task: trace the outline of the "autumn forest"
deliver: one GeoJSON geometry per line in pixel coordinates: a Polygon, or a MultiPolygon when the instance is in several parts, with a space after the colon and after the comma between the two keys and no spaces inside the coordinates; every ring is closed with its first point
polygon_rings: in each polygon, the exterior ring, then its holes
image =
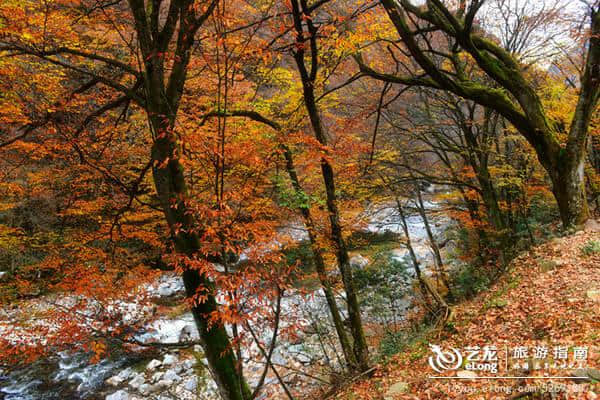
{"type": "Polygon", "coordinates": [[[600,390],[600,269],[600,57],[600,2],[589,0],[0,0],[0,400],[264,399],[596,399],[600,390]],[[549,394],[534,385],[520,394],[489,395],[488,378],[503,383],[511,390],[547,379],[564,384],[560,392],[549,394]],[[462,349],[483,348],[481,360],[462,349]],[[523,343],[536,348],[535,356],[522,352],[523,343]],[[530,360],[522,371],[515,359],[530,360]],[[558,360],[570,361],[560,373],[558,360]],[[470,393],[459,393],[452,380],[470,393]]]}

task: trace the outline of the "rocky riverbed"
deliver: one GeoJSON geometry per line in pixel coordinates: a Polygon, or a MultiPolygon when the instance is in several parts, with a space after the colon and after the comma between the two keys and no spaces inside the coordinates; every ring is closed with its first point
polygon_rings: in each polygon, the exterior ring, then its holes
{"type": "MultiPolygon", "coordinates": [[[[0,396],[7,400],[100,399],[112,400],[157,399],[217,399],[216,390],[208,371],[199,345],[184,349],[176,349],[114,355],[97,363],[89,363],[90,354],[61,352],[27,368],[10,371],[0,371],[0,396]]],[[[294,388],[321,384],[329,379],[322,367],[326,365],[336,366],[340,359],[335,344],[318,332],[324,321],[328,321],[328,310],[319,290],[308,296],[289,292],[282,301],[283,328],[288,323],[301,328],[293,340],[285,337],[280,338],[272,359],[273,364],[278,368],[288,385],[294,388]],[[294,316],[294,321],[285,321],[285,315],[294,316]],[[311,374],[315,368],[322,372],[311,374]]],[[[177,315],[157,315],[137,332],[135,337],[139,342],[171,344],[183,341],[197,341],[198,334],[190,312],[177,315]]],[[[402,233],[400,221],[393,207],[377,207],[366,213],[368,220],[360,229],[377,234],[387,232],[402,233]]],[[[183,295],[183,283],[176,275],[164,274],[152,285],[144,289],[149,296],[159,300],[176,299],[183,295]]],[[[423,222],[418,214],[410,214],[407,219],[413,245],[424,265],[430,264],[432,259],[423,222]]],[[[257,382],[265,365],[260,364],[257,346],[250,346],[244,354],[246,360],[244,367],[250,385],[257,382]]],[[[125,310],[123,318],[134,321],[151,311],[130,302],[115,305],[125,310]]],[[[263,396],[279,392],[280,384],[269,374],[263,396]]],[[[440,235],[449,222],[445,217],[434,217],[431,221],[436,234],[440,235]]],[[[359,254],[353,254],[352,261],[353,268],[365,268],[371,260],[359,254]]],[[[306,238],[301,227],[295,226],[287,231],[297,242],[306,238]]],[[[392,258],[407,260],[407,251],[403,246],[391,250],[392,258]]],[[[0,332],[4,323],[10,323],[11,314],[5,312],[6,321],[0,321],[0,332]]],[[[268,329],[260,333],[267,339],[270,334],[268,329]]],[[[438,206],[434,203],[428,203],[430,210],[438,206]]]]}

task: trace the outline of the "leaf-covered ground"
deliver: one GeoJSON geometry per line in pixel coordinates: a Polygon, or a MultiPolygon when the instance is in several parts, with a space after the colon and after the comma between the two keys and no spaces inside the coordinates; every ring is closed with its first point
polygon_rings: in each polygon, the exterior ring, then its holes
{"type": "MultiPolygon", "coordinates": [[[[569,236],[555,239],[523,254],[514,260],[506,274],[488,290],[469,300],[454,306],[451,322],[440,328],[431,330],[425,337],[409,345],[405,350],[378,366],[373,376],[368,379],[358,380],[337,394],[337,399],[518,399],[600,399],[600,383],[595,379],[580,380],[566,379],[466,379],[432,380],[429,376],[440,375],[432,370],[427,360],[432,354],[428,344],[438,344],[442,349],[492,345],[498,346],[500,363],[498,376],[569,376],[583,372],[577,367],[545,370],[543,364],[552,359],[554,346],[568,346],[570,367],[575,347],[589,347],[585,374],[597,374],[600,367],[600,279],[600,232],[582,231],[569,236]],[[508,369],[505,362],[506,354],[512,357],[514,348],[519,346],[530,347],[530,352],[524,361],[530,366],[529,371],[513,369],[516,359],[510,358],[508,369]],[[533,350],[536,346],[549,348],[549,359],[533,359],[533,350]]],[[[457,376],[457,371],[447,371],[442,375],[457,376]]],[[[493,375],[477,371],[478,377],[493,375]]]]}

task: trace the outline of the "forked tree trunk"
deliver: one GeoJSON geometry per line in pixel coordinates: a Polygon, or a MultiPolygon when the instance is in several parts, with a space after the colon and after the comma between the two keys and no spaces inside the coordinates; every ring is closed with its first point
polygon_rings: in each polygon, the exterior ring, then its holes
{"type": "MultiPolygon", "coordinates": [[[[174,131],[176,117],[185,85],[186,77],[196,33],[216,7],[217,1],[209,3],[203,13],[197,14],[193,0],[172,0],[162,28],[158,27],[160,10],[154,8],[158,2],[145,2],[141,0],[128,0],[134,22],[144,69],[143,74],[142,106],[146,112],[153,140],[151,151],[152,170],[156,192],[174,242],[176,253],[192,258],[198,257],[201,249],[199,234],[202,228],[194,218],[187,205],[188,195],[183,166],[179,160],[181,149],[174,131]],[[171,44],[174,48],[174,60],[167,69],[164,61],[171,44]]],[[[218,310],[214,284],[197,270],[184,266],[183,279],[187,296],[192,302],[191,310],[200,335],[203,349],[213,378],[223,399],[228,400],[247,400],[252,396],[249,387],[238,369],[238,363],[225,328],[222,324],[211,320],[211,316],[218,310]],[[197,300],[198,293],[204,296],[202,301],[197,300]]]]}
{"type": "Polygon", "coordinates": [[[600,6],[596,3],[588,8],[591,25],[585,49],[585,66],[579,82],[579,95],[568,132],[562,131],[548,115],[534,85],[522,70],[520,62],[512,53],[472,29],[472,22],[477,12],[477,6],[470,7],[470,19],[461,13],[455,14],[441,1],[427,1],[425,8],[416,7],[405,1],[380,0],[406,48],[416,62],[430,79],[425,79],[411,75],[407,77],[377,73],[357,58],[362,72],[388,82],[430,87],[451,92],[459,96],[476,102],[483,106],[496,111],[510,122],[535,150],[539,160],[550,176],[564,227],[568,228],[584,223],[589,216],[584,182],[583,165],[590,120],[596,109],[600,98],[600,6]],[[457,48],[472,56],[479,69],[495,82],[502,90],[492,86],[483,86],[477,82],[464,79],[455,79],[440,69],[430,54],[430,50],[424,50],[418,40],[422,32],[414,31],[411,26],[422,21],[409,20],[413,17],[423,20],[447,35],[457,48]],[[565,132],[568,136],[566,143],[561,143],[558,138],[565,132]]]}

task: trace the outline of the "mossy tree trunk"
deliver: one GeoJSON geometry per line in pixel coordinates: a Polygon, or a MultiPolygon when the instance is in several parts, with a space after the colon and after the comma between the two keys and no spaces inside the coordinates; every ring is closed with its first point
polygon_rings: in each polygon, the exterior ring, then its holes
{"type": "Polygon", "coordinates": [[[425,74],[402,76],[377,72],[365,64],[359,55],[356,58],[363,73],[387,82],[424,87],[447,91],[497,112],[510,122],[535,150],[541,164],[548,172],[564,226],[569,227],[583,223],[589,215],[583,176],[583,165],[590,119],[598,104],[600,93],[600,5],[589,6],[590,32],[577,105],[568,132],[561,132],[560,124],[550,120],[536,91],[533,83],[529,81],[519,61],[509,52],[473,28],[476,15],[483,2],[471,2],[468,8],[462,7],[456,12],[450,11],[441,0],[429,0],[424,7],[417,7],[408,0],[380,0],[409,54],[425,74]],[[432,45],[427,36],[428,30],[413,30],[410,20],[424,22],[445,34],[450,43],[451,53],[431,52],[426,47],[432,45]],[[481,73],[485,74],[490,80],[490,84],[484,84],[468,75],[464,63],[460,58],[461,51],[468,53],[481,73]],[[454,68],[451,74],[439,67],[442,63],[433,57],[434,53],[454,68]],[[562,133],[567,134],[567,143],[561,143],[557,137],[562,133]]]}

